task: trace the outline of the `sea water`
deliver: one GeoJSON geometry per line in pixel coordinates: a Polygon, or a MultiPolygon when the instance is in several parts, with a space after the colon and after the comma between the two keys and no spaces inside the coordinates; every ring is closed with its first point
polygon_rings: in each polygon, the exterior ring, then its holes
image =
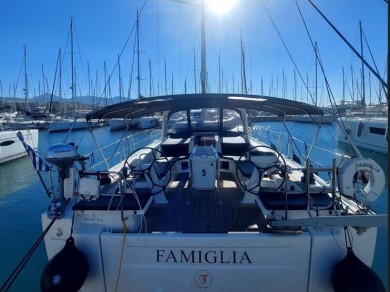
{"type": "MultiPolygon", "coordinates": [[[[0,232],[1,236],[0,245],[0,286],[4,282],[30,249],[42,233],[40,215],[51,203],[28,157],[25,157],[0,166],[0,232]]],[[[50,145],[57,143],[73,142],[77,145],[82,144],[79,149],[80,154],[87,154],[95,150],[94,139],[99,143],[117,140],[123,135],[123,131],[110,131],[109,127],[103,127],[96,130],[94,137],[83,131],[75,131],[70,134],[64,133],[49,133],[45,131],[39,131],[39,152],[42,157],[50,145]]],[[[40,291],[40,276],[42,271],[47,263],[47,256],[42,242],[33,254],[9,291],[40,291]]],[[[377,239],[376,251],[372,268],[382,280],[388,290],[388,229],[379,227],[377,239]]],[[[343,152],[347,150],[337,143],[336,125],[323,125],[324,131],[318,138],[317,145],[331,151],[343,152]]],[[[306,142],[306,147],[300,148],[302,152],[308,151],[312,138],[307,136],[307,132],[313,132],[313,125],[290,122],[289,128],[293,135],[306,142]]],[[[385,189],[379,199],[373,203],[373,209],[379,213],[388,213],[388,182],[386,181],[385,189]]],[[[388,159],[386,155],[361,150],[362,154],[373,159],[379,163],[385,171],[386,179],[388,175],[388,159]]],[[[272,133],[266,133],[264,140],[267,144],[271,141],[275,144],[281,141],[279,137],[272,137],[272,133]]],[[[325,157],[318,156],[315,148],[312,155],[321,162],[325,162],[325,157]]],[[[258,125],[267,129],[269,125],[275,126],[275,123],[259,123],[258,125]]],[[[108,155],[118,149],[109,149],[104,152],[108,155]]],[[[98,155],[92,159],[99,159],[98,155]]]]}

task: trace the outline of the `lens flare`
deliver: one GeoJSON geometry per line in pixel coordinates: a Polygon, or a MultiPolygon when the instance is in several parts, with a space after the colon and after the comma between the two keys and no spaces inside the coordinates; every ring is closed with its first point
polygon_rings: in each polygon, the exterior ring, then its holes
{"type": "Polygon", "coordinates": [[[216,14],[221,15],[228,13],[233,7],[237,0],[206,0],[205,2],[207,6],[208,9],[216,14]]]}

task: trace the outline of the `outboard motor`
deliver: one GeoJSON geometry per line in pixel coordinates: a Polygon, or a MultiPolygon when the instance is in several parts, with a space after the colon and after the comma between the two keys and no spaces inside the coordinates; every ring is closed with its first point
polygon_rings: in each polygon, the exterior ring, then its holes
{"type": "Polygon", "coordinates": [[[48,211],[48,217],[53,218],[57,216],[61,217],[62,214],[65,209],[65,186],[64,182],[66,178],[69,178],[70,174],[70,170],[74,162],[80,159],[80,156],[77,152],[77,147],[73,144],[56,144],[49,147],[45,159],[58,167],[58,172],[59,190],[53,199],[48,211]]]}

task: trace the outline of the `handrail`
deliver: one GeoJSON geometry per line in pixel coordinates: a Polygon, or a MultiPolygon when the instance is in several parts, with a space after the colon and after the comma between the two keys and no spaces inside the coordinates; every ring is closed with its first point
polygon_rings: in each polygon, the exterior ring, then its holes
{"type": "Polygon", "coordinates": [[[92,152],[87,155],[94,157],[98,154],[104,155],[104,151],[115,145],[118,145],[114,152],[109,155],[109,160],[107,161],[105,157],[100,161],[91,164],[89,169],[94,169],[102,164],[107,163],[118,157],[123,158],[135,150],[155,141],[159,140],[161,136],[161,131],[158,129],[148,129],[140,132],[132,133],[126,137],[122,137],[119,139],[102,147],[99,149],[92,152]],[[145,133],[147,133],[146,137],[142,138],[145,133]],[[140,139],[137,137],[142,137],[140,139]]]}
{"type": "MultiPolygon", "coordinates": [[[[343,153],[332,151],[318,146],[311,143],[306,143],[306,142],[295,137],[290,136],[280,131],[271,130],[265,127],[261,126],[253,126],[251,136],[261,141],[261,140],[265,141],[268,139],[272,140],[269,142],[277,142],[279,152],[281,152],[281,148],[280,145],[289,145],[289,142],[285,143],[283,143],[283,141],[282,137],[284,137],[288,140],[290,138],[297,142],[301,145],[305,145],[309,147],[313,147],[313,149],[319,150],[339,157],[346,158],[351,158],[351,157],[343,153]],[[278,139],[269,139],[271,138],[265,134],[270,133],[271,133],[278,137],[276,138],[278,139]]],[[[317,161],[313,161],[317,163],[316,164],[320,165],[322,164],[317,161]]],[[[287,151],[289,150],[287,147],[287,151]]],[[[288,155],[288,153],[285,154],[288,155]]]]}

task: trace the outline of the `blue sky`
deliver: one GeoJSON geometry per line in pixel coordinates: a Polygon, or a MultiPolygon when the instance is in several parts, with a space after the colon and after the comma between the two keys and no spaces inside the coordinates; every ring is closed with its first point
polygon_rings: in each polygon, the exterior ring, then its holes
{"type": "MultiPolygon", "coordinates": [[[[170,0],[147,0],[125,0],[78,0],[52,1],[46,0],[1,0],[0,5],[0,66],[1,96],[12,96],[16,86],[16,96],[23,97],[24,73],[20,71],[23,63],[23,46],[27,47],[27,75],[29,83],[29,96],[39,95],[47,86],[52,91],[59,48],[63,51],[62,91],[63,97],[70,97],[70,46],[67,42],[71,17],[74,17],[75,33],[74,63],[76,74],[77,94],[86,95],[90,92],[103,97],[104,79],[104,61],[107,68],[107,75],[112,74],[110,85],[111,96],[119,96],[119,73],[116,64],[120,53],[120,61],[123,95],[127,98],[131,83],[130,97],[134,99],[137,95],[135,45],[135,25],[137,10],[141,12],[140,21],[140,55],[141,94],[145,96],[169,93],[184,93],[186,85],[187,92],[194,92],[196,75],[198,93],[200,89],[199,79],[200,67],[200,8],[170,0]],[[44,87],[43,75],[46,79],[44,87]]],[[[262,94],[307,101],[308,96],[297,71],[294,83],[294,66],[265,9],[269,12],[304,81],[308,78],[310,90],[314,93],[315,67],[315,56],[294,0],[241,0],[226,14],[218,15],[206,8],[207,71],[209,92],[216,92],[221,85],[223,91],[241,92],[241,57],[240,38],[242,38],[245,55],[245,69],[248,92],[256,94],[262,94]]],[[[315,4],[332,22],[356,49],[360,52],[359,21],[362,21],[363,31],[381,76],[387,75],[388,33],[388,4],[383,0],[315,0],[315,4]]],[[[361,62],[306,0],[297,0],[312,38],[317,43],[325,72],[336,100],[341,100],[343,83],[342,67],[345,72],[345,99],[357,98],[361,90],[360,79],[361,62]]],[[[329,104],[322,75],[318,70],[317,92],[320,106],[329,104]]],[[[376,102],[379,91],[379,82],[371,74],[371,99],[376,102]]],[[[370,98],[369,76],[366,69],[366,99],[370,98]]],[[[374,66],[366,45],[364,45],[364,54],[368,62],[374,66]]],[[[58,78],[54,91],[58,94],[58,78]]]]}

